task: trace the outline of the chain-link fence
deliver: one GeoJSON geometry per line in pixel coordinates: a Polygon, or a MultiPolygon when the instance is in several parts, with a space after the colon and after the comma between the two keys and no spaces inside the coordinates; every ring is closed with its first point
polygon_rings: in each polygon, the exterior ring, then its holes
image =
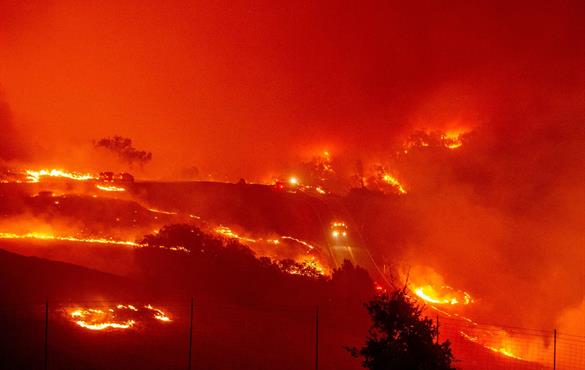
{"type": "MultiPolygon", "coordinates": [[[[100,301],[7,305],[0,307],[0,369],[192,369],[219,370],[227,369],[282,370],[291,369],[351,370],[360,368],[360,361],[351,357],[345,346],[363,345],[368,325],[367,316],[358,318],[345,315],[341,309],[334,307],[263,305],[241,305],[203,301],[178,300],[158,302],[114,302],[100,301]]],[[[546,369],[579,370],[585,369],[585,337],[556,332],[481,324],[458,318],[438,317],[439,341],[450,339],[457,369],[516,369],[537,370],[546,369]]]]}

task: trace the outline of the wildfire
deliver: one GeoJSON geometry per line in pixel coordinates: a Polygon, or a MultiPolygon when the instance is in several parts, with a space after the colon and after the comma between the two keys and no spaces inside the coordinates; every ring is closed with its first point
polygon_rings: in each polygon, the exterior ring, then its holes
{"type": "Polygon", "coordinates": [[[400,194],[407,194],[407,192],[400,182],[393,176],[387,173],[386,173],[382,175],[382,180],[388,184],[393,186],[397,189],[400,194]]]}
{"type": "Polygon", "coordinates": [[[25,172],[27,176],[27,182],[36,183],[40,182],[43,177],[47,177],[64,178],[73,180],[78,181],[86,181],[95,179],[95,177],[90,174],[86,173],[82,173],[70,172],[64,170],[58,169],[42,169],[38,171],[32,170],[26,170],[25,172]]]}
{"type": "MultiPolygon", "coordinates": [[[[170,215],[177,215],[178,213],[176,212],[160,210],[152,208],[147,209],[151,212],[156,213],[170,215]]],[[[190,215],[191,218],[195,218],[195,217],[199,218],[196,216],[190,215]],[[191,217],[192,216],[194,217],[191,217]]]]}
{"type": "Polygon", "coordinates": [[[462,131],[449,131],[440,136],[444,146],[449,149],[456,149],[462,146],[463,145],[462,136],[466,132],[462,131]]]}
{"type": "Polygon", "coordinates": [[[460,304],[467,305],[473,302],[473,300],[469,293],[456,290],[448,286],[444,285],[439,288],[435,288],[430,285],[426,285],[414,288],[413,289],[414,293],[419,297],[430,303],[441,305],[456,305],[460,304]]]}
{"type": "Polygon", "coordinates": [[[153,317],[158,320],[166,322],[170,322],[171,321],[169,317],[161,310],[157,308],[156,308],[149,304],[143,307],[154,312],[153,317]]]}
{"type": "Polygon", "coordinates": [[[300,275],[312,277],[315,277],[315,273],[321,276],[326,276],[327,272],[326,268],[313,256],[306,255],[296,261],[298,265],[286,266],[284,269],[285,272],[292,275],[300,275]],[[315,272],[308,272],[305,270],[307,267],[313,269],[315,272]]]}
{"type": "Polygon", "coordinates": [[[500,347],[496,347],[488,345],[481,343],[481,341],[479,337],[469,335],[461,331],[459,333],[465,338],[468,340],[481,345],[485,348],[486,348],[492,351],[503,355],[507,357],[513,358],[519,360],[525,360],[521,357],[520,357],[513,353],[513,351],[508,347],[504,346],[500,347]]]}
{"type": "MultiPolygon", "coordinates": [[[[113,246],[124,246],[138,248],[152,247],[145,244],[141,244],[136,242],[130,241],[117,240],[102,238],[82,238],[71,236],[59,236],[48,233],[31,232],[23,234],[19,234],[4,232],[0,232],[0,239],[30,239],[39,240],[62,241],[75,242],[93,244],[101,244],[113,246]]],[[[178,252],[191,253],[187,248],[180,246],[169,247],[163,246],[158,246],[157,248],[178,252]]]]}
{"type": "Polygon", "coordinates": [[[23,234],[19,234],[3,232],[0,232],[0,239],[28,239],[47,240],[66,241],[77,242],[92,243],[114,245],[128,246],[133,247],[141,247],[142,245],[138,243],[130,241],[124,241],[101,238],[81,238],[70,236],[59,236],[47,233],[31,232],[23,234]]]}
{"type": "MultiPolygon", "coordinates": [[[[228,227],[224,226],[219,226],[214,229],[215,233],[223,237],[230,239],[235,239],[245,244],[253,244],[257,246],[263,243],[270,244],[276,246],[280,245],[282,240],[289,240],[300,244],[308,248],[308,253],[316,248],[314,246],[300,239],[290,236],[281,236],[276,239],[255,239],[239,235],[228,227]]],[[[327,269],[313,256],[307,254],[294,259],[299,264],[314,268],[319,275],[327,275],[327,269]]],[[[252,247],[255,253],[271,258],[275,257],[272,253],[268,253],[268,257],[259,247],[252,247]]],[[[288,268],[286,271],[287,273],[300,275],[304,274],[303,269],[288,268]]]]}
{"type": "Polygon", "coordinates": [[[281,239],[287,240],[291,240],[305,246],[309,249],[312,250],[316,248],[312,245],[302,240],[295,238],[291,236],[281,236],[281,239]]]}
{"type": "Polygon", "coordinates": [[[114,186],[110,185],[98,185],[100,184],[96,185],[96,188],[103,191],[112,192],[122,192],[126,190],[125,188],[121,187],[114,186]]]}
{"type": "Polygon", "coordinates": [[[256,239],[249,238],[241,236],[236,233],[229,228],[225,226],[219,226],[214,229],[214,232],[224,237],[231,239],[236,239],[240,241],[254,243],[258,242],[257,241],[256,239]]]}
{"type": "Polygon", "coordinates": [[[464,142],[464,136],[472,131],[466,129],[453,129],[445,132],[435,131],[418,131],[414,133],[404,145],[403,153],[408,153],[412,148],[441,147],[451,150],[457,149],[463,146],[464,142]]]}
{"type": "Polygon", "coordinates": [[[152,319],[164,322],[171,322],[169,316],[160,309],[156,308],[149,304],[139,307],[129,304],[127,305],[119,304],[115,306],[100,308],[74,308],[66,310],[68,315],[73,322],[79,326],[89,330],[99,331],[113,329],[127,329],[136,327],[137,324],[152,319]]]}

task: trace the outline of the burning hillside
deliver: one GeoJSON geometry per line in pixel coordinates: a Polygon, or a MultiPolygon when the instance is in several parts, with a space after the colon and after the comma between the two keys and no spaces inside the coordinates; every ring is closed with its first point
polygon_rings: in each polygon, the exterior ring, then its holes
{"type": "Polygon", "coordinates": [[[137,329],[141,326],[147,325],[152,323],[152,321],[171,322],[171,319],[161,309],[156,308],[149,304],[142,306],[135,306],[131,304],[126,305],[122,304],[118,304],[113,306],[101,306],[97,308],[79,307],[70,308],[66,309],[66,314],[74,323],[83,328],[96,331],[122,329],[137,329]]]}
{"type": "MultiPolygon", "coordinates": [[[[26,262],[10,257],[0,268],[2,290],[16,301],[0,308],[0,332],[17,334],[0,342],[0,358],[19,358],[5,368],[98,368],[100,345],[115,337],[124,353],[103,365],[109,369],[181,368],[198,360],[198,368],[283,369],[311,368],[353,370],[360,368],[340,350],[368,334],[363,305],[377,293],[403,291],[437,325],[430,341],[451,340],[456,367],[467,369],[584,369],[585,266],[585,155],[585,74],[584,1],[572,0],[557,2],[401,3],[375,0],[351,5],[344,2],[275,3],[222,2],[64,2],[0,2],[0,248],[33,259],[26,262]],[[80,346],[45,345],[44,363],[29,363],[24,349],[38,349],[37,324],[45,322],[46,343],[52,336],[80,346]],[[101,273],[134,282],[137,293],[114,294],[102,281],[118,281],[101,273]],[[165,341],[194,322],[188,344],[205,355],[187,357],[185,343],[165,341]],[[44,318],[37,317],[39,307],[19,312],[18,304],[46,301],[44,318]],[[91,274],[63,265],[63,279],[46,271],[61,271],[50,260],[95,271],[91,274]],[[137,344],[146,331],[153,344],[143,349],[137,344]],[[268,333],[287,333],[287,343],[270,338],[268,333]],[[11,268],[12,260],[40,271],[11,268]],[[283,307],[291,313],[286,319],[272,315],[283,307]],[[10,326],[17,312],[27,323],[10,326]],[[153,361],[130,357],[153,352],[153,361]],[[88,286],[92,288],[86,302],[79,298],[88,286]],[[197,303],[174,307],[175,300],[197,303]],[[84,275],[78,287],[74,271],[84,275]]],[[[388,364],[387,357],[378,368],[416,368],[420,365],[388,364]]],[[[373,360],[365,357],[361,366],[372,367],[373,360]]]]}

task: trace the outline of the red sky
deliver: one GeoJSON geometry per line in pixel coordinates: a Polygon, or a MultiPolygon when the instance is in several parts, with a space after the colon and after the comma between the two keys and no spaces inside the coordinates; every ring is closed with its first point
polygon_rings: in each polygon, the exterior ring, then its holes
{"type": "Polygon", "coordinates": [[[0,1],[0,159],[43,161],[49,166],[93,164],[91,140],[117,134],[133,138],[136,147],[154,152],[149,176],[175,176],[189,166],[230,175],[230,179],[261,177],[298,157],[326,148],[335,156],[368,157],[378,154],[417,128],[475,128],[480,136],[454,156],[425,156],[396,166],[415,195],[407,213],[417,215],[415,230],[424,230],[412,251],[426,250],[424,258],[454,276],[492,298],[498,294],[512,316],[531,307],[525,326],[558,317],[566,307],[585,307],[583,256],[585,111],[585,1],[305,1],[215,1],[211,2],[131,1],[0,1]],[[501,286],[511,286],[516,283],[523,299],[510,306],[509,294],[501,293],[501,286]],[[484,255],[498,259],[498,266],[485,263],[484,255]]]}
{"type": "Polygon", "coordinates": [[[170,172],[194,165],[241,176],[258,175],[295,157],[324,147],[336,152],[378,151],[415,127],[488,126],[514,130],[516,126],[529,127],[527,116],[553,111],[575,110],[582,116],[585,2],[579,1],[491,1],[415,2],[366,1],[357,3],[342,1],[301,2],[247,1],[188,2],[112,1],[89,2],[65,1],[36,2],[0,0],[0,89],[13,117],[2,122],[5,133],[9,125],[41,146],[56,161],[70,161],[80,143],[116,134],[133,138],[136,146],[154,152],[153,169],[171,168],[170,172]],[[514,118],[513,127],[500,123],[514,118]]]}

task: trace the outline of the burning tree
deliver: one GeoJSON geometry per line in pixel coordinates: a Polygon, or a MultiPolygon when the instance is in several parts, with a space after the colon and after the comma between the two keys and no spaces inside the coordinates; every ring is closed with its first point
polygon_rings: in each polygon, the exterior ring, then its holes
{"type": "Polygon", "coordinates": [[[135,163],[138,163],[142,167],[147,163],[152,160],[152,153],[140,150],[138,150],[132,146],[132,141],[131,139],[118,136],[103,138],[93,144],[97,148],[103,148],[108,150],[117,155],[122,160],[126,162],[131,166],[135,163]]]}
{"type": "Polygon", "coordinates": [[[408,370],[452,370],[451,363],[453,359],[449,340],[439,344],[436,339],[438,334],[431,319],[421,317],[422,307],[413,302],[406,294],[405,290],[397,290],[391,293],[380,294],[366,305],[372,324],[364,346],[359,349],[352,347],[347,349],[354,357],[363,359],[362,367],[373,370],[397,369],[408,370]]]}

